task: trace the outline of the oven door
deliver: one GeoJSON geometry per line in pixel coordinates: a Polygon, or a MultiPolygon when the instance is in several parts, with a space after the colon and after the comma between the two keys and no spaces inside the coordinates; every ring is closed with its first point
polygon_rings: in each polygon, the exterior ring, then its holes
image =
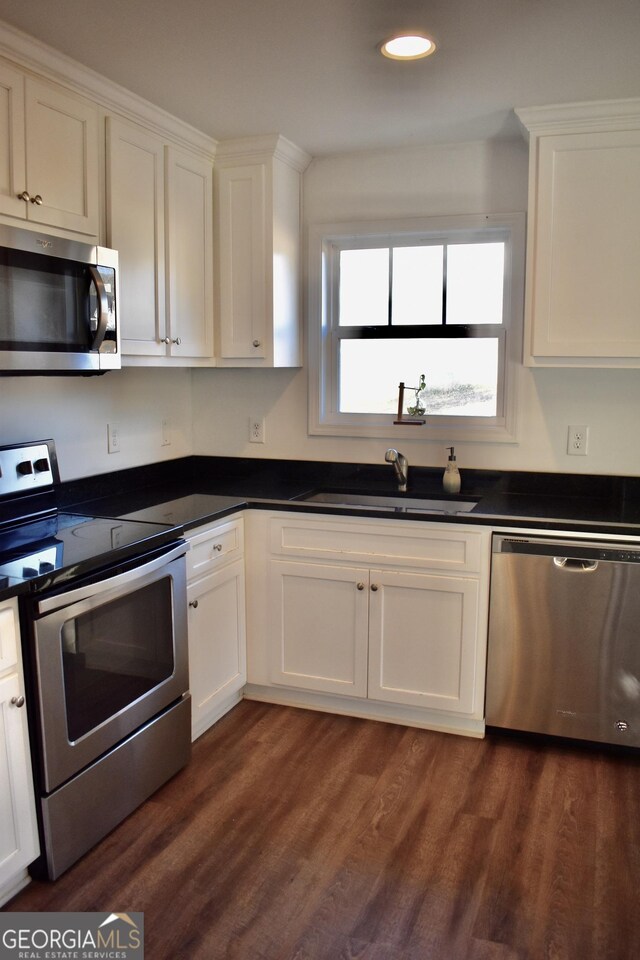
{"type": "Polygon", "coordinates": [[[32,639],[36,681],[37,731],[40,742],[40,773],[43,792],[49,793],[188,692],[188,674],[185,543],[180,544],[131,569],[100,581],[34,600],[32,639]]]}

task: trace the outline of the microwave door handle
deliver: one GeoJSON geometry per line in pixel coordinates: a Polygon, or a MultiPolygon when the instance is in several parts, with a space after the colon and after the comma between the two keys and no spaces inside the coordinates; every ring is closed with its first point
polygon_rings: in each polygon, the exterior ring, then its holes
{"type": "Polygon", "coordinates": [[[96,266],[88,265],[91,281],[95,286],[99,304],[99,311],[98,324],[95,335],[90,349],[93,351],[98,351],[104,340],[107,331],[109,314],[107,292],[101,275],[96,266]]]}

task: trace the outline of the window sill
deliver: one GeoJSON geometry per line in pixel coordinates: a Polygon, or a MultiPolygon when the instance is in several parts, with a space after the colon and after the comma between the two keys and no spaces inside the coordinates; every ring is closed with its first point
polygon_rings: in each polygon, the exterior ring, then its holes
{"type": "Polygon", "coordinates": [[[475,442],[518,443],[514,427],[494,423],[483,425],[476,420],[467,424],[454,424],[450,421],[437,424],[432,422],[427,415],[425,425],[395,425],[388,419],[367,418],[367,423],[360,419],[346,419],[342,418],[338,421],[309,422],[308,429],[309,436],[325,436],[363,438],[378,438],[388,440],[414,440],[440,442],[475,442]]]}

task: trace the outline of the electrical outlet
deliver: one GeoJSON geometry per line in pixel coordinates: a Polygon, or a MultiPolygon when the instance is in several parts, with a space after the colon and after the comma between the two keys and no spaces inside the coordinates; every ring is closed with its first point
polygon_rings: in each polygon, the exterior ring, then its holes
{"type": "Polygon", "coordinates": [[[161,446],[171,445],[171,423],[169,418],[163,418],[161,422],[161,446]]]}
{"type": "Polygon", "coordinates": [[[120,441],[121,437],[120,430],[120,425],[117,423],[107,423],[107,445],[108,453],[111,454],[120,452],[120,441]]]}
{"type": "Polygon", "coordinates": [[[568,428],[567,443],[567,454],[575,456],[586,456],[588,452],[589,427],[586,425],[570,425],[568,428]]]}
{"type": "Polygon", "coordinates": [[[265,422],[264,418],[258,417],[251,417],[249,423],[249,441],[253,443],[265,443],[265,422]]]}

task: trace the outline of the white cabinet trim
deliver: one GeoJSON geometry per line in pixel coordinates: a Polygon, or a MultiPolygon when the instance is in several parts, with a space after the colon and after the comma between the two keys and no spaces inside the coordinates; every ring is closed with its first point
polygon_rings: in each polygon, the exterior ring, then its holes
{"type": "Polygon", "coordinates": [[[197,149],[204,155],[210,157],[215,154],[217,141],[176,117],[101,75],[6,23],[0,23],[0,55],[28,71],[67,87],[84,97],[89,97],[108,111],[115,112],[136,122],[142,122],[161,136],[171,135],[172,139],[190,149],[197,149]]]}

